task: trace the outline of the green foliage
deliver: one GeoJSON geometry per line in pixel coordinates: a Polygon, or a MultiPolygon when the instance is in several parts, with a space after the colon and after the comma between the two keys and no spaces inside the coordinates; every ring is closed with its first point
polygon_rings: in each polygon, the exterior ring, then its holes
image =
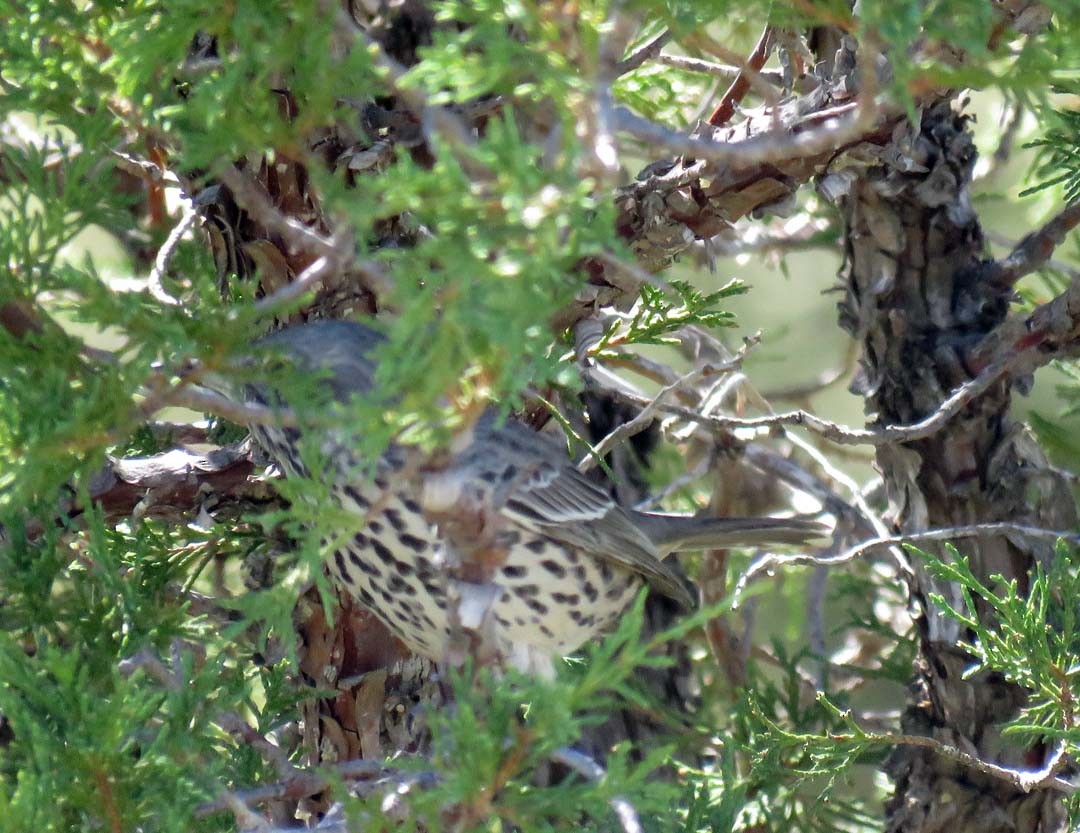
{"type": "MultiPolygon", "coordinates": [[[[162,304],[144,286],[174,219],[153,216],[158,160],[192,198],[238,163],[246,173],[302,165],[318,219],[393,278],[381,305],[386,336],[375,395],[343,405],[326,403],[317,378],[285,368],[274,377],[308,425],[335,431],[361,453],[356,476],[392,438],[434,445],[489,400],[513,410],[529,395],[576,391],[579,377],[551,323],[582,291],[582,266],[604,256],[631,259],[610,194],[622,181],[597,167],[585,121],[597,91],[600,50],[618,10],[638,21],[631,49],[670,28],[672,51],[700,56],[719,43],[745,54],[766,23],[791,29],[847,22],[891,60],[890,95],[910,106],[928,83],[996,90],[1037,110],[1035,186],[1080,196],[1080,120],[1072,110],[1080,20],[1069,0],[1049,4],[1056,22],[1010,51],[992,42],[994,4],[954,0],[863,3],[856,21],[847,2],[764,3],[759,0],[608,3],[433,2],[434,36],[410,46],[417,61],[400,74],[382,61],[371,34],[350,24],[339,3],[181,0],[0,2],[0,127],[19,125],[38,142],[0,133],[0,647],[0,830],[233,831],[231,814],[198,812],[224,792],[280,782],[275,763],[228,728],[241,721],[303,763],[294,744],[299,702],[315,696],[297,672],[296,600],[313,585],[334,616],[324,561],[336,542],[358,531],[357,516],[334,511],[321,478],[274,484],[286,505],[236,520],[200,504],[183,524],[140,516],[108,521],[89,496],[106,455],[146,455],[173,447],[170,438],[146,427],[191,381],[189,368],[226,382],[251,381],[250,341],[273,323],[256,306],[254,282],[219,274],[200,231],[180,241],[164,280],[181,304],[162,304]],[[500,104],[467,141],[437,122],[479,102],[500,104]],[[386,139],[396,145],[376,175],[348,168],[348,154],[386,139]],[[367,110],[399,97],[415,108],[404,128],[373,124],[367,110]],[[256,558],[273,561],[272,586],[251,590],[240,574],[256,558]],[[963,61],[913,59],[912,43],[965,49],[963,61]],[[6,325],[15,311],[30,322],[25,333],[6,325]],[[145,161],[149,180],[131,172],[145,161]]],[[[701,628],[737,617],[723,601],[656,637],[644,638],[640,599],[612,635],[567,663],[553,682],[467,669],[450,676],[454,707],[427,715],[432,754],[387,762],[392,771],[417,775],[403,812],[434,831],[457,821],[464,830],[617,830],[611,800],[626,797],[651,831],[860,830],[878,828],[879,796],[871,775],[892,742],[858,717],[900,697],[915,645],[883,612],[903,607],[894,576],[858,563],[829,583],[826,600],[815,610],[799,573],[762,603],[766,634],[737,685],[726,679],[701,628]],[[573,774],[542,788],[537,776],[590,728],[623,707],[648,716],[664,730],[654,749],[625,744],[610,753],[598,782],[573,774]],[[701,695],[691,715],[666,712],[641,686],[641,670],[671,664],[663,645],[685,641],[694,656],[687,686],[701,695]],[[872,662],[849,658],[860,639],[876,648],[872,662]],[[811,650],[811,621],[827,635],[811,650]]],[[[1071,605],[1080,590],[1071,553],[1062,548],[1050,572],[1033,577],[1029,600],[1016,585],[987,588],[960,561],[931,567],[965,589],[966,609],[949,611],[968,628],[979,661],[1034,691],[1012,732],[1077,746],[1070,701],[1078,649],[1071,605]]],[[[645,283],[638,303],[606,335],[600,351],[669,344],[682,326],[730,327],[729,300],[746,290],[736,279],[718,289],[706,280],[645,283]]],[[[614,81],[613,103],[674,129],[685,128],[710,100],[715,79],[648,63],[614,81]]],[[[382,791],[346,799],[346,811],[365,831],[400,829],[382,791]]],[[[302,440],[303,459],[317,475],[335,464],[316,435],[302,440]]],[[[1075,440],[1044,419],[1039,436],[1075,455],[1075,440]]],[[[673,481],[686,462],[670,447],[660,459],[673,481]]],[[[237,442],[243,430],[218,422],[209,439],[237,442]]],[[[701,495],[688,485],[678,507],[696,509],[701,495]]],[[[667,152],[637,147],[652,162],[667,152]]]]}
{"type": "Polygon", "coordinates": [[[1075,600],[1080,589],[1080,575],[1075,551],[1063,541],[1059,541],[1048,570],[1040,565],[1030,579],[1030,586],[1024,593],[1016,580],[1005,581],[999,576],[990,576],[991,586],[974,576],[966,559],[950,546],[948,562],[911,548],[912,552],[923,558],[932,574],[959,586],[964,607],[959,609],[939,595],[934,600],[950,618],[963,625],[969,637],[966,647],[980,663],[971,671],[995,671],[1028,690],[1028,700],[1006,731],[1037,740],[1062,741],[1071,755],[1080,747],[1080,731],[1076,727],[1075,689],[1080,638],[1075,600]]]}

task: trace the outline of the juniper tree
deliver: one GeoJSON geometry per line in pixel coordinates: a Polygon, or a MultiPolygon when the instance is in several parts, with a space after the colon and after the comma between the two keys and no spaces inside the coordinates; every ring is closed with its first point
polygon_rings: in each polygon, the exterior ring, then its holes
{"type": "Polygon", "coordinates": [[[1080,290],[1069,232],[1079,223],[1076,104],[1080,6],[1056,2],[724,3],[279,2],[275,3],[0,3],[0,525],[0,825],[15,830],[542,829],[1060,830],[1075,826],[1076,509],[1069,413],[1034,412],[1022,423],[1016,399],[1058,366],[1063,408],[1076,404],[1080,290]],[[565,661],[550,681],[469,661],[435,666],[408,653],[325,569],[337,537],[359,533],[357,517],[336,508],[325,481],[327,432],[348,438],[359,458],[373,460],[393,442],[437,455],[489,405],[562,439],[577,465],[627,507],[726,515],[809,514],[829,522],[830,543],[804,553],[710,550],[679,561],[702,599],[693,615],[642,595],[608,636],[565,661]],[[371,393],[340,406],[326,400],[324,376],[254,363],[251,343],[267,331],[319,318],[373,319],[386,335],[371,393]],[[751,334],[764,307],[804,341],[785,359],[801,383],[771,390],[765,383],[779,328],[734,339],[736,296],[774,294],[737,320],[751,334]],[[241,426],[264,421],[301,426],[306,478],[282,478],[241,426]],[[847,356],[833,371],[813,359],[827,336],[793,288],[834,292],[847,356]],[[220,391],[267,372],[291,410],[254,405],[220,391]],[[822,401],[845,384],[866,403],[866,426],[823,418],[822,401]],[[791,284],[776,290],[753,263],[779,261],[791,284]],[[1002,126],[976,138],[974,116],[998,110],[1002,126]],[[1010,217],[1004,239],[983,227],[993,210],[1010,217]]]}

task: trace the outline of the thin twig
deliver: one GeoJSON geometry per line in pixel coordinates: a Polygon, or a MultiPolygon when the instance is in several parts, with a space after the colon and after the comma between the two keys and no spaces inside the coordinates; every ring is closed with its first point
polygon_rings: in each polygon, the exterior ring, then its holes
{"type": "MultiPolygon", "coordinates": [[[[785,426],[803,427],[839,445],[880,445],[918,440],[931,435],[937,431],[971,401],[989,389],[1013,365],[1028,357],[1026,352],[1022,351],[992,363],[976,377],[955,390],[932,414],[916,423],[904,426],[884,426],[872,429],[857,429],[830,421],[804,410],[800,410],[749,418],[702,414],[692,409],[667,403],[659,404],[660,409],[712,428],[726,431],[742,428],[758,429],[785,426]]],[[[616,394],[638,405],[648,405],[649,399],[634,396],[618,390],[616,394]]]]}
{"type": "Polygon", "coordinates": [[[730,360],[717,365],[703,364],[662,388],[639,412],[635,417],[617,427],[604,437],[578,463],[578,470],[584,472],[592,468],[598,458],[602,458],[614,448],[647,428],[654,419],[655,414],[665,397],[681,389],[685,389],[700,379],[730,372],[740,367],[750,349],[757,342],[748,338],[739,350],[730,360]]]}
{"type": "Polygon", "coordinates": [[[254,309],[257,313],[264,314],[276,311],[292,303],[297,300],[323,280],[331,270],[331,259],[322,254],[292,281],[288,282],[254,304],[254,309]]]}
{"type": "Polygon", "coordinates": [[[180,220],[171,231],[166,240],[158,252],[149,275],[147,287],[151,295],[162,304],[169,306],[181,306],[182,302],[167,292],[163,285],[164,276],[173,257],[183,237],[198,219],[198,214],[191,200],[185,199],[180,220]]]}
{"type": "MultiPolygon", "coordinates": [[[[740,74],[742,70],[739,66],[722,64],[690,57],[662,53],[655,59],[661,64],[685,71],[709,75],[718,79],[729,82],[734,81],[740,74]]],[[[759,70],[758,75],[766,81],[778,87],[782,86],[783,82],[782,72],[772,70],[759,70]]]]}
{"type": "Polygon", "coordinates": [[[1015,535],[1029,539],[1053,542],[1062,539],[1075,543],[1080,541],[1080,535],[1072,531],[1052,530],[1009,522],[990,522],[986,523],[942,528],[899,535],[874,538],[863,542],[837,555],[827,556],[818,556],[807,554],[784,555],[772,553],[766,554],[751,564],[738,581],[734,593],[735,599],[739,598],[751,581],[761,574],[774,568],[801,565],[810,565],[830,567],[849,563],[878,548],[907,544],[915,544],[948,541],[958,539],[1004,535],[1015,535]]]}
{"type": "Polygon", "coordinates": [[[635,50],[629,55],[615,65],[615,76],[621,76],[636,69],[646,62],[657,57],[664,46],[671,40],[672,34],[670,30],[666,29],[657,36],[635,50]]]}
{"type": "MultiPolygon", "coordinates": [[[[594,783],[600,783],[607,775],[604,769],[593,759],[581,752],[564,747],[553,752],[550,757],[554,761],[568,767],[594,783]]],[[[620,796],[614,796],[608,801],[625,833],[643,833],[643,829],[633,805],[626,799],[620,796]]]]}
{"type": "Polygon", "coordinates": [[[219,173],[219,178],[227,187],[241,207],[257,222],[272,232],[280,235],[291,249],[328,257],[335,265],[342,262],[350,255],[342,249],[340,242],[331,239],[278,209],[262,186],[245,173],[231,165],[226,165],[219,173]]]}

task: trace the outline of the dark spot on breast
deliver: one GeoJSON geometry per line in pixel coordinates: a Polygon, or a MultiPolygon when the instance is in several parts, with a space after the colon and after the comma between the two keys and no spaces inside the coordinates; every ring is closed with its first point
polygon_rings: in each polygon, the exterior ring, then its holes
{"type": "Polygon", "coordinates": [[[585,581],[587,572],[584,566],[580,565],[574,568],[574,574],[578,581],[585,581]]]}
{"type": "Polygon", "coordinates": [[[343,490],[347,496],[361,508],[366,509],[370,507],[370,503],[364,497],[359,494],[355,488],[350,485],[346,485],[343,490]]]}
{"type": "Polygon", "coordinates": [[[398,599],[397,604],[400,609],[407,613],[412,613],[413,611],[411,603],[405,599],[398,599]]]}
{"type": "Polygon", "coordinates": [[[381,571],[374,565],[363,559],[354,552],[350,550],[348,553],[349,560],[358,568],[367,575],[377,578],[381,576],[381,571]]]}
{"type": "Polygon", "coordinates": [[[527,572],[525,567],[516,565],[507,565],[502,567],[501,573],[508,578],[519,578],[524,576],[527,572]]]}
{"type": "Polygon", "coordinates": [[[485,482],[491,484],[495,483],[498,478],[498,476],[496,472],[489,469],[483,469],[479,475],[480,479],[485,482]]]}
{"type": "Polygon", "coordinates": [[[550,573],[559,578],[565,577],[566,573],[566,569],[561,564],[554,560],[550,559],[547,559],[541,562],[541,566],[550,573]]]}
{"type": "Polygon", "coordinates": [[[395,559],[394,562],[394,567],[397,573],[401,576],[410,576],[414,574],[414,572],[411,565],[407,562],[395,559]]]}
{"type": "Polygon", "coordinates": [[[526,623],[523,617],[515,617],[514,623],[519,627],[524,627],[526,623]]]}
{"type": "Polygon", "coordinates": [[[544,604],[532,598],[526,598],[524,601],[529,608],[540,614],[546,614],[548,611],[548,607],[544,604]]]}
{"type": "Polygon", "coordinates": [[[515,595],[522,597],[529,597],[539,595],[539,587],[536,585],[519,585],[512,588],[515,595]]]}
{"type": "Polygon", "coordinates": [[[421,506],[412,499],[408,497],[402,497],[402,503],[406,510],[417,515],[422,515],[421,506]]]}
{"type": "Polygon", "coordinates": [[[515,478],[518,474],[519,470],[515,465],[509,463],[503,470],[500,477],[503,482],[508,482],[515,478]]]}
{"type": "Polygon", "coordinates": [[[580,598],[578,594],[566,594],[559,592],[552,593],[552,599],[557,603],[563,604],[578,605],[580,602],[580,598]]]}
{"type": "Polygon", "coordinates": [[[397,538],[403,545],[408,547],[416,552],[420,552],[427,548],[427,542],[408,533],[400,533],[397,538]]]}
{"type": "Polygon", "coordinates": [[[590,581],[586,581],[582,588],[585,595],[589,602],[595,602],[597,599],[599,594],[597,589],[590,581]]]}
{"type": "Polygon", "coordinates": [[[577,551],[573,549],[567,549],[566,554],[567,560],[573,565],[579,565],[579,557],[577,551]]]}
{"type": "Polygon", "coordinates": [[[390,524],[396,532],[403,532],[404,524],[398,511],[392,508],[384,509],[383,516],[390,524]]]}
{"type": "Polygon", "coordinates": [[[360,586],[357,590],[359,597],[364,604],[370,607],[374,605],[375,600],[371,593],[366,589],[360,586]]]}
{"type": "Polygon", "coordinates": [[[415,588],[408,582],[397,576],[390,576],[388,580],[388,588],[393,593],[403,593],[409,596],[415,596],[417,592],[415,588]]]}
{"type": "Polygon", "coordinates": [[[388,548],[377,539],[371,538],[369,542],[371,548],[382,562],[388,566],[393,564],[395,560],[394,556],[388,548]]]}
{"type": "Polygon", "coordinates": [[[601,561],[599,566],[601,578],[605,583],[610,583],[613,577],[612,571],[610,566],[606,561],[601,561]]]}
{"type": "Polygon", "coordinates": [[[524,546],[534,553],[539,554],[543,552],[547,548],[548,544],[546,540],[542,538],[535,538],[526,542],[524,546]]]}
{"type": "Polygon", "coordinates": [[[442,594],[435,591],[425,585],[425,589],[428,589],[430,594],[431,592],[432,600],[436,606],[441,610],[445,610],[447,607],[447,602],[445,598],[442,594]]]}
{"type": "Polygon", "coordinates": [[[541,624],[539,628],[540,632],[546,636],[550,638],[554,638],[553,632],[545,625],[541,624]]]}
{"type": "Polygon", "coordinates": [[[377,521],[373,520],[368,522],[367,527],[369,529],[376,534],[380,534],[382,532],[383,528],[382,524],[377,521]]]}
{"type": "Polygon", "coordinates": [[[578,610],[572,608],[568,613],[571,620],[576,624],[580,625],[583,617],[582,613],[578,610]]]}
{"type": "Polygon", "coordinates": [[[357,533],[354,537],[354,541],[359,547],[363,548],[369,545],[369,538],[362,533],[357,533]]]}
{"type": "Polygon", "coordinates": [[[498,624],[504,628],[508,628],[511,626],[511,622],[507,619],[503,617],[496,614],[495,619],[498,624]]]}
{"type": "Polygon", "coordinates": [[[347,579],[348,573],[345,563],[345,559],[342,551],[339,550],[334,553],[334,558],[337,568],[338,573],[343,579],[347,579]]]}

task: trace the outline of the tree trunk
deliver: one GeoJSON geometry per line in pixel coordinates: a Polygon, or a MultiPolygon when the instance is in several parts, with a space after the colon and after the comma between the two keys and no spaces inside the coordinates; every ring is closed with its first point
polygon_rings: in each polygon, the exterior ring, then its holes
{"type": "MultiPolygon", "coordinates": [[[[1006,317],[1012,290],[991,279],[992,268],[968,191],[976,154],[966,119],[945,102],[923,113],[921,127],[896,136],[879,158],[887,161],[856,176],[844,171],[823,179],[822,190],[838,197],[846,225],[846,295],[840,306],[840,325],[862,340],[863,354],[856,390],[864,395],[872,425],[907,425],[933,414],[947,395],[979,372],[976,349],[1006,317]]],[[[879,446],[876,459],[889,495],[891,522],[905,534],[931,528],[1004,521],[1055,529],[1067,529],[1076,523],[1074,505],[1065,483],[1051,469],[1023,426],[1009,416],[1014,380],[1006,374],[934,434],[921,440],[879,446]]],[[[916,559],[910,590],[917,616],[920,651],[902,724],[903,733],[926,736],[991,762],[1018,769],[1039,768],[1048,752],[1042,747],[1019,748],[1001,736],[1000,725],[1015,715],[1026,694],[997,675],[985,672],[963,678],[973,659],[956,646],[970,635],[930,604],[929,593],[939,593],[963,609],[957,589],[931,578],[916,559]]],[[[1065,817],[1059,794],[1044,790],[1023,793],[947,760],[927,748],[898,747],[885,766],[896,788],[886,807],[888,831],[1048,831],[1062,829],[1065,817]]],[[[959,543],[975,575],[984,581],[996,573],[1026,588],[1033,565],[1053,558],[1050,545],[989,534],[959,543]]]]}

